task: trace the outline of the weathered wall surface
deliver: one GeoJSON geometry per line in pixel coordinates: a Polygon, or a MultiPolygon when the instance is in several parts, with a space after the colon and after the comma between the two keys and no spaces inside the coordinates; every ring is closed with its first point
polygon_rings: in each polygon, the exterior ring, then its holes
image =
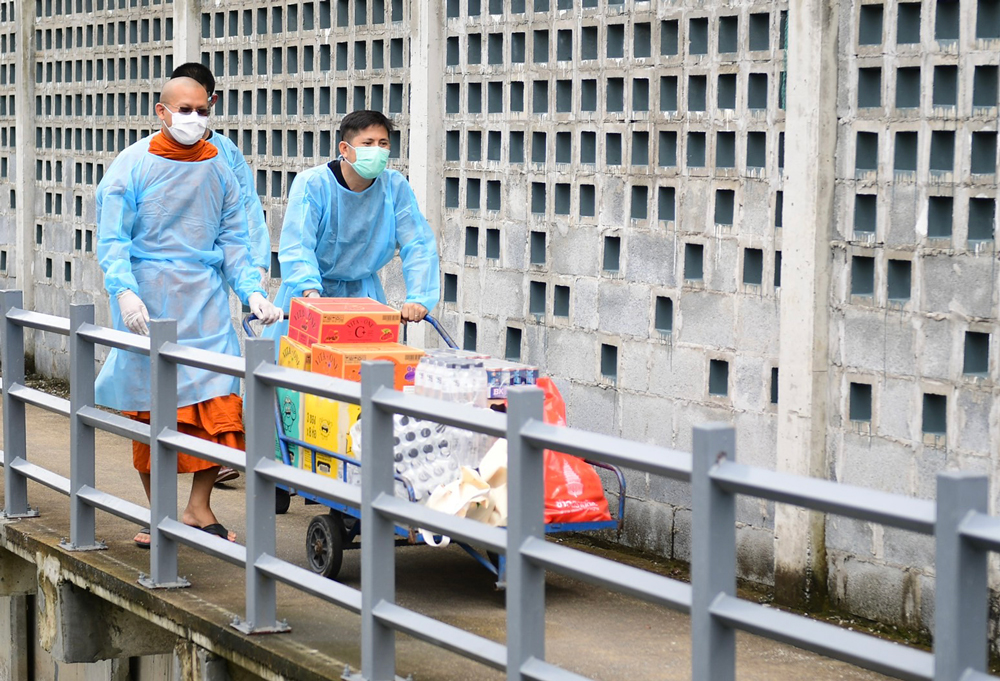
{"type": "MultiPolygon", "coordinates": [[[[276,250],[288,187],[297,172],[330,159],[342,115],[361,106],[382,109],[396,120],[392,165],[408,173],[440,240],[444,297],[437,312],[463,346],[536,364],[558,379],[575,425],[690,450],[692,425],[718,419],[737,425],[739,460],[922,497],[933,497],[934,474],[947,466],[994,472],[997,446],[995,223],[1000,2],[821,2],[804,3],[618,0],[331,0],[261,3],[130,0],[40,0],[0,3],[0,286],[22,287],[32,308],[64,316],[71,302],[95,301],[100,324],[109,322],[96,253],[94,189],[118,151],[154,129],[153,105],[164,78],[181,60],[202,60],[219,80],[213,127],[237,143],[252,165],[276,250]],[[788,42],[795,19],[821,13],[832,7],[837,68],[830,96],[836,117],[836,152],[794,198],[785,196],[785,144],[801,168],[817,124],[806,109],[786,143],[787,64],[819,46],[788,42]],[[826,383],[812,417],[821,421],[821,457],[793,434],[779,442],[779,421],[799,408],[778,394],[779,375],[796,391],[810,391],[798,378],[818,371],[826,383]],[[795,247],[795,262],[782,261],[783,232],[791,237],[783,206],[820,197],[831,183],[834,227],[795,247]],[[830,295],[800,298],[781,319],[782,268],[814,272],[830,295]],[[803,336],[797,311],[822,311],[829,333],[808,340],[816,368],[788,348],[803,336]]],[[[931,543],[830,517],[810,535],[823,543],[832,601],[861,615],[926,625],[932,598],[931,543]]],[[[629,472],[629,521],[623,541],[676,559],[689,557],[690,493],[684,485],[629,472]]],[[[739,502],[741,575],[767,584],[774,581],[775,536],[796,536],[809,520],[754,501],[739,502]]],[[[67,374],[64,341],[39,335],[33,349],[42,373],[67,374]]],[[[404,298],[397,266],[385,277],[391,302],[404,298]]]]}

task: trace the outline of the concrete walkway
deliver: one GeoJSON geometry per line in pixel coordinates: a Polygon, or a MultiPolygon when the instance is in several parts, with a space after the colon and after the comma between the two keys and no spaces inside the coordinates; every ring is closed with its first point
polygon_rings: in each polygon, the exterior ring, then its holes
{"type": "MultiPolygon", "coordinates": [[[[100,589],[127,601],[134,612],[148,612],[195,637],[199,644],[268,678],[338,678],[346,665],[359,666],[359,618],[290,588],[278,587],[279,617],[287,619],[294,631],[286,635],[245,637],[229,627],[227,622],[243,613],[244,581],[242,570],[182,547],[179,571],[191,580],[191,589],[149,592],[135,584],[140,572],[148,570],[148,553],[131,544],[136,527],[108,514],[98,513],[98,537],[107,541],[108,551],[68,554],[56,546],[69,532],[68,499],[32,483],[29,487],[29,502],[40,509],[42,517],[0,525],[0,538],[30,553],[56,555],[68,571],[99,576],[100,589]]],[[[547,581],[546,655],[550,661],[598,680],[678,680],[690,678],[689,617],[553,574],[547,581]]],[[[504,595],[493,589],[491,576],[458,548],[407,547],[397,552],[397,599],[402,605],[503,643],[505,635],[504,595]]],[[[869,681],[886,677],[751,636],[739,635],[738,678],[744,681],[791,679],[869,681]]],[[[397,673],[423,680],[502,679],[502,674],[400,635],[397,639],[397,673]]],[[[97,488],[137,503],[145,503],[139,480],[131,465],[131,443],[110,435],[98,433],[97,488]]],[[[69,425],[67,419],[30,408],[28,414],[29,460],[69,476],[69,425]]],[[[279,557],[304,566],[306,528],[311,517],[325,510],[294,497],[288,514],[277,517],[279,557]]],[[[242,538],[245,530],[243,478],[215,491],[212,504],[219,519],[242,538]]],[[[359,587],[359,551],[349,551],[339,580],[354,587],[359,587]]],[[[663,568],[642,558],[601,552],[614,558],[654,570],[663,568]]],[[[179,499],[187,498],[187,480],[182,475],[179,499]]]]}

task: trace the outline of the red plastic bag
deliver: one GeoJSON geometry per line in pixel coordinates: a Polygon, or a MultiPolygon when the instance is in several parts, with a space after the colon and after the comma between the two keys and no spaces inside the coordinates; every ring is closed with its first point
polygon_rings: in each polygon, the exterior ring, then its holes
{"type": "MultiPolygon", "coordinates": [[[[581,459],[564,453],[545,450],[544,455],[545,477],[545,524],[606,521],[611,519],[601,480],[592,466],[581,459]]],[[[566,412],[565,403],[558,388],[549,377],[538,378],[537,386],[544,391],[544,423],[562,426],[566,426],[566,412]]]]}

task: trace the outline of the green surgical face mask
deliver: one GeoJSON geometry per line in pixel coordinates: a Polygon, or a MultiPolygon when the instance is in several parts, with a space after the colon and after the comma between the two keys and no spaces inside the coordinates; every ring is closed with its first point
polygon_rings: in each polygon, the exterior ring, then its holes
{"type": "Polygon", "coordinates": [[[387,165],[389,156],[389,150],[372,146],[355,147],[347,143],[356,153],[356,161],[353,163],[348,162],[359,176],[366,179],[374,180],[384,171],[387,165]]]}

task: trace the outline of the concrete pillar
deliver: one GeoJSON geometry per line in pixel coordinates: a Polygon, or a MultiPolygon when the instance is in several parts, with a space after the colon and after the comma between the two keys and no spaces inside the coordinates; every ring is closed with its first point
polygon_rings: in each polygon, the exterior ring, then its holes
{"type": "Polygon", "coordinates": [[[29,670],[30,649],[33,645],[32,633],[29,629],[28,614],[31,598],[23,595],[0,596],[0,641],[9,641],[9,645],[0,646],[0,679],[29,679],[29,670]]]}
{"type": "MultiPolygon", "coordinates": [[[[831,262],[829,236],[833,229],[833,204],[835,177],[838,13],[838,0],[792,0],[789,9],[788,70],[788,106],[786,128],[782,293],[780,317],[778,471],[825,478],[827,474],[826,437],[828,398],[828,339],[831,262]]],[[[809,608],[821,605],[826,595],[825,516],[779,504],[775,520],[775,595],[780,603],[809,608]]]]}
{"type": "Polygon", "coordinates": [[[22,289],[24,308],[30,310],[34,308],[34,259],[35,255],[34,238],[35,212],[35,126],[34,117],[35,95],[35,38],[34,34],[35,4],[32,0],[21,0],[15,4],[16,52],[16,79],[18,91],[15,101],[16,136],[15,175],[16,208],[15,214],[16,234],[16,253],[14,267],[17,288],[22,289]]]}
{"type": "MultiPolygon", "coordinates": [[[[201,23],[201,3],[196,0],[177,0],[173,3],[174,19],[174,67],[189,62],[200,62],[201,51],[200,44],[201,35],[200,31],[201,23]]],[[[171,74],[165,73],[166,78],[171,74]]]]}
{"type": "Polygon", "coordinates": [[[57,662],[72,663],[88,663],[104,660],[172,653],[177,640],[175,635],[61,578],[56,574],[50,574],[51,565],[40,565],[38,575],[37,612],[38,642],[57,662]]]}
{"type": "Polygon", "coordinates": [[[442,122],[444,111],[442,101],[444,25],[443,11],[444,3],[412,0],[410,6],[411,25],[414,30],[410,41],[411,86],[410,101],[409,180],[421,209],[435,233],[440,238],[442,216],[440,198],[443,186],[442,157],[443,141],[442,122]]]}

